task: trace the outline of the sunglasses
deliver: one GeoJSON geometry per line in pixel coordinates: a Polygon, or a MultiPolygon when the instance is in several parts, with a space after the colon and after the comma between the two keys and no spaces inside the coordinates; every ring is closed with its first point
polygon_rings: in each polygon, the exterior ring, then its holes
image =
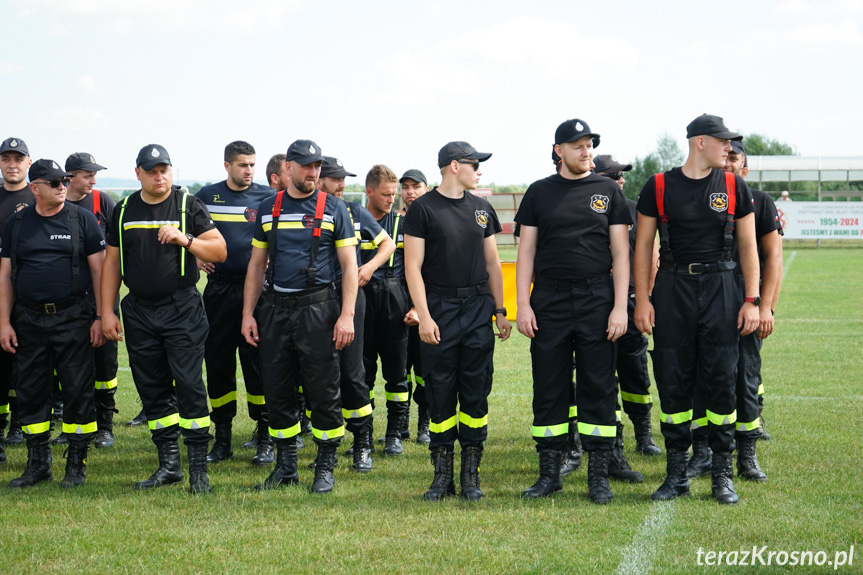
{"type": "Polygon", "coordinates": [[[621,172],[616,172],[618,173],[606,174],[606,178],[607,177],[613,180],[619,180],[623,178],[623,173],[621,172]]]}
{"type": "Polygon", "coordinates": [[[70,178],[64,178],[43,182],[33,182],[39,184],[48,184],[51,188],[58,189],[61,185],[67,188],[70,183],[70,178]]]}
{"type": "Polygon", "coordinates": [[[467,161],[457,160],[458,163],[463,164],[469,165],[473,167],[474,171],[478,171],[480,163],[479,162],[475,162],[467,161]]]}

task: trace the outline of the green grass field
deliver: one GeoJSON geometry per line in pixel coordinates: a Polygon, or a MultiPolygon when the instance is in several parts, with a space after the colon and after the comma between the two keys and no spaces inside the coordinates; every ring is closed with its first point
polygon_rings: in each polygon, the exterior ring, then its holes
{"type": "MultiPolygon", "coordinates": [[[[300,453],[300,486],[262,494],[252,490],[270,471],[249,465],[253,452],[241,448],[254,427],[245,414],[235,420],[235,460],[209,467],[214,493],[203,498],[189,495],[187,485],[137,493],[132,486],[156,469],[156,452],[146,429],[117,426],[114,449],[90,450],[87,485],[72,492],[58,488],[63,472],[62,448],[54,447],[54,482],[15,492],[0,486],[0,556],[5,573],[391,573],[723,573],[832,572],[834,567],[782,567],[698,566],[697,550],[719,552],[766,547],[768,551],[824,551],[828,560],[855,545],[854,565],[838,567],[840,573],[863,573],[863,473],[861,469],[863,439],[863,337],[863,250],[787,249],[786,276],[773,335],[764,344],[765,418],[774,440],[759,443],[759,458],[770,479],[765,485],[735,481],[741,500],[737,506],[720,506],[711,499],[709,479],[693,480],[691,497],[668,503],[654,503],[648,498],[664,478],[664,456],[649,458],[635,454],[628,419],[626,454],[634,468],[645,473],[644,485],[613,483],[614,501],[597,507],[587,499],[586,467],[564,480],[564,491],[552,499],[524,502],[518,495],[537,478],[537,458],[531,438],[531,382],[528,340],[518,334],[497,347],[495,382],[490,401],[489,436],[482,468],[484,499],[476,505],[454,499],[435,504],[421,500],[433,474],[426,448],[407,441],[404,457],[385,460],[378,449],[372,474],[357,475],[343,463],[336,471],[336,489],[330,496],[313,496],[307,491],[314,473],[305,467],[315,457],[311,439],[300,453]]],[[[138,413],[137,397],[124,356],[121,360],[118,424],[138,413]]],[[[8,448],[9,462],[0,468],[3,485],[24,471],[26,450],[19,446],[8,448]]],[[[658,402],[653,412],[655,434],[664,452],[657,425],[658,402]]],[[[377,407],[378,422],[386,419],[383,407],[377,407]]]]}

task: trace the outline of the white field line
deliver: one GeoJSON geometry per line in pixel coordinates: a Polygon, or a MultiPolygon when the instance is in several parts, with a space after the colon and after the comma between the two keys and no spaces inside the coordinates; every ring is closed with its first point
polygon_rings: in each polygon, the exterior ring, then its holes
{"type": "Polygon", "coordinates": [[[782,280],[784,281],[785,278],[787,273],[790,268],[793,261],[797,254],[797,251],[792,251],[786,264],[784,264],[783,269],[782,280]]]}
{"type": "Polygon", "coordinates": [[[650,513],[646,517],[631,541],[623,550],[623,557],[614,575],[646,575],[650,573],[659,550],[659,546],[669,525],[671,524],[676,506],[674,502],[653,503],[650,513]]]}

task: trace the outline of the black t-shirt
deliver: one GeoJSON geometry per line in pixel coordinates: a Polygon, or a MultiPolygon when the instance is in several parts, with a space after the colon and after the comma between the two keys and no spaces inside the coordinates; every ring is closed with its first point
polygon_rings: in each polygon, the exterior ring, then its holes
{"type": "Polygon", "coordinates": [[[517,212],[515,220],[518,224],[539,228],[534,266],[535,276],[559,280],[577,280],[609,274],[612,266],[609,231],[610,225],[628,225],[633,222],[619,184],[607,178],[592,173],[586,177],[574,181],[555,174],[533,183],[527,190],[517,212]]]}
{"type": "Polygon", "coordinates": [[[488,201],[467,191],[462,198],[454,199],[443,196],[436,187],[413,202],[404,220],[404,234],[425,239],[425,251],[422,269],[425,284],[449,288],[473,287],[487,281],[488,277],[483,249],[484,240],[502,230],[496,213],[488,201]]]}
{"type": "MultiPolygon", "coordinates": [[[[21,299],[37,303],[55,303],[74,295],[79,295],[88,291],[92,284],[87,257],[105,249],[105,240],[94,215],[85,209],[78,209],[79,283],[77,293],[72,293],[72,259],[73,251],[69,207],[65,205],[57,214],[47,217],[39,215],[34,204],[24,209],[23,218],[20,222],[16,247],[17,279],[14,289],[21,299]]],[[[12,235],[16,213],[6,219],[0,253],[3,258],[11,258],[12,235]]]]}
{"type": "Polygon", "coordinates": [[[99,212],[97,215],[93,202],[93,196],[98,190],[93,190],[92,194],[87,194],[79,201],[66,200],[95,214],[99,223],[100,228],[106,236],[115,205],[114,201],[107,193],[99,191],[99,212]]]}
{"type": "MultiPolygon", "coordinates": [[[[784,234],[775,204],[770,196],[766,193],[756,189],[750,188],[753,198],[753,206],[755,217],[756,238],[758,254],[761,269],[763,272],[764,262],[762,247],[762,238],[773,231],[777,231],[780,236],[784,234]]],[[[733,259],[739,263],[738,243],[735,241],[733,248],[733,259]]],[[[738,272],[742,274],[742,268],[738,267],[738,272]]]]}
{"type": "Polygon", "coordinates": [[[256,183],[242,191],[234,191],[229,188],[226,180],[202,188],[196,195],[205,205],[212,219],[225,239],[227,247],[227,258],[225,262],[215,263],[215,272],[219,274],[234,275],[245,275],[247,271],[252,249],[252,240],[261,202],[276,193],[272,188],[256,183]]]}
{"type": "Polygon", "coordinates": [[[0,233],[2,235],[3,227],[10,215],[31,205],[35,205],[35,198],[28,184],[24,189],[13,192],[7,190],[4,186],[0,186],[0,233]]]}
{"type": "MultiPolygon", "coordinates": [[[[669,218],[668,229],[670,245],[674,261],[681,264],[718,262],[721,258],[724,244],[724,231],[728,200],[724,170],[713,169],[707,177],[697,180],[687,178],[679,167],[665,173],[665,212],[669,218]]],[[[654,175],[644,185],[637,205],[639,213],[658,219],[659,215],[656,200],[654,175]]],[[[735,175],[736,187],[735,218],[739,219],[753,212],[751,192],[743,179],[735,175]]]]}
{"type": "MultiPolygon", "coordinates": [[[[378,267],[373,276],[374,280],[386,279],[389,268],[392,268],[392,277],[404,277],[404,263],[403,244],[405,216],[395,211],[391,211],[375,222],[396,242],[396,250],[385,263],[378,267]]],[[[376,245],[367,247],[364,243],[362,254],[364,264],[370,261],[377,253],[377,245],[382,240],[378,240],[376,245]]]]}
{"type": "Polygon", "coordinates": [[[637,204],[634,200],[628,199],[626,201],[633,222],[628,227],[630,251],[630,278],[629,289],[630,293],[634,293],[634,256],[637,233],[637,204]]]}
{"type": "MultiPolygon", "coordinates": [[[[123,254],[124,280],[131,293],[140,298],[155,299],[169,296],[182,287],[195,286],[199,276],[194,255],[183,247],[172,244],[161,244],[158,240],[158,229],[165,224],[181,228],[180,211],[182,192],[174,185],[170,197],[157,204],[148,204],[142,199],[140,190],[129,196],[123,215],[123,254]],[[180,254],[185,257],[185,275],[180,279],[180,254]]],[[[216,228],[203,202],[195,196],[188,195],[186,203],[186,232],[196,236],[216,228]]],[[[117,204],[112,217],[107,241],[110,246],[119,247],[119,227],[120,213],[123,209],[123,200],[117,204]]]]}
{"type": "MultiPolygon", "coordinates": [[[[379,244],[383,241],[385,235],[382,227],[374,218],[369,211],[358,203],[354,202],[345,202],[349,212],[357,241],[357,258],[358,267],[373,257],[379,244]],[[371,256],[366,259],[366,253],[370,250],[374,250],[371,256]]],[[[336,265],[336,270],[340,278],[341,273],[340,266],[336,265]]]]}

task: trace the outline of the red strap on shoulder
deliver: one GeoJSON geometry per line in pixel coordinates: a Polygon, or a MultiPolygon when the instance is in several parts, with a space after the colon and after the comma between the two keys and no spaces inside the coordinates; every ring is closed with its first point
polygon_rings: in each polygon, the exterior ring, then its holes
{"type": "Polygon", "coordinates": [[[325,205],[327,196],[326,192],[318,191],[315,213],[315,226],[313,230],[313,236],[319,237],[321,234],[321,226],[319,222],[323,220],[325,205]]]}
{"type": "Polygon", "coordinates": [[[100,191],[94,188],[92,191],[93,211],[94,215],[98,216],[101,212],[100,199],[100,191]]]}
{"type": "Polygon", "coordinates": [[[281,208],[284,190],[277,193],[273,208],[272,213],[273,218],[278,218],[281,214],[281,208]]]}
{"type": "Polygon", "coordinates": [[[728,203],[727,214],[732,217],[735,214],[736,198],[736,184],[735,175],[731,172],[726,171],[725,174],[726,187],[728,198],[728,203]]]}
{"type": "Polygon", "coordinates": [[[665,214],[664,203],[665,184],[664,181],[664,173],[657,173],[655,176],[655,193],[658,211],[660,218],[663,222],[667,222],[667,215],[665,214]]]}

